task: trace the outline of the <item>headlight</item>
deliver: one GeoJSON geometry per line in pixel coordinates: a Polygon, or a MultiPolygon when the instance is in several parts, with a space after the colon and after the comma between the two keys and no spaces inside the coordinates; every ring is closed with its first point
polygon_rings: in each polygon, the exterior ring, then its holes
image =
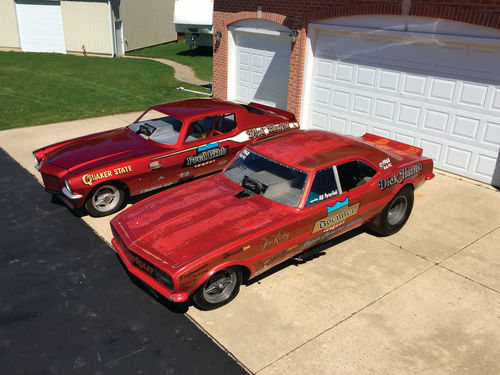
{"type": "Polygon", "coordinates": [[[71,187],[67,179],[64,179],[65,186],[67,190],[71,193],[73,193],[71,189],[71,187]]]}
{"type": "Polygon", "coordinates": [[[35,153],[33,153],[33,157],[34,157],[36,163],[39,164],[39,161],[35,153]]]}

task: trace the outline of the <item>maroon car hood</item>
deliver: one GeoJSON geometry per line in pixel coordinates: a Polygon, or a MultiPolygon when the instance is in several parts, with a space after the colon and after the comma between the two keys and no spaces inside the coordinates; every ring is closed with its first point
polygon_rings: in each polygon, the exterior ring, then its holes
{"type": "Polygon", "coordinates": [[[164,260],[172,267],[179,267],[196,258],[260,230],[271,226],[290,217],[293,209],[276,203],[257,195],[240,199],[233,196],[243,189],[234,187],[221,173],[170,189],[131,207],[112,220],[112,225],[127,232],[123,239],[131,249],[140,248],[164,260]]]}
{"type": "Polygon", "coordinates": [[[120,128],[87,136],[74,142],[70,143],[50,152],[48,162],[59,167],[67,169],[72,172],[76,173],[108,163],[116,161],[132,156],[151,151],[160,146],[155,147],[154,142],[150,142],[136,134],[127,128],[120,128]]]}

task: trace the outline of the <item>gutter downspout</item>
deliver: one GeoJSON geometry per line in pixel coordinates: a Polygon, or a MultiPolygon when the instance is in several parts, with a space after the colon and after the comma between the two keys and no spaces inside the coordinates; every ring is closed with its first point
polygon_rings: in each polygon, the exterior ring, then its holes
{"type": "Polygon", "coordinates": [[[109,12],[110,18],[110,32],[111,44],[111,48],[112,54],[111,52],[112,57],[116,57],[115,38],[114,39],[113,15],[111,5],[111,1],[109,0],[107,1],[108,5],[109,12]]]}

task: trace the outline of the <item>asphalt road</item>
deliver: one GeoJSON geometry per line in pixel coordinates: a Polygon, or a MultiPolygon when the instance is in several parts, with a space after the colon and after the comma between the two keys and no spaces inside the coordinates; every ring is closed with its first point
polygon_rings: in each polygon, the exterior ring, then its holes
{"type": "Polygon", "coordinates": [[[5,374],[240,374],[247,374],[236,362],[188,319],[165,302],[155,299],[130,278],[110,247],[83,222],[62,205],[53,201],[31,175],[0,149],[0,299],[0,373],[5,374]]]}

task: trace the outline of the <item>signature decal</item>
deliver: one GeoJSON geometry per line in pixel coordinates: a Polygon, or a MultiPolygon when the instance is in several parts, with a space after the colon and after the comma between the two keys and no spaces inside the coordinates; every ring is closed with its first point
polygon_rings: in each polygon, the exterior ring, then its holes
{"type": "Polygon", "coordinates": [[[184,160],[183,167],[195,166],[195,168],[213,163],[216,159],[222,157],[226,155],[229,147],[228,146],[218,147],[218,144],[208,149],[205,148],[210,145],[202,146],[197,149],[197,154],[195,155],[189,156],[184,160]]]}
{"type": "Polygon", "coordinates": [[[423,164],[424,163],[420,162],[409,168],[404,168],[397,173],[390,177],[385,178],[378,181],[378,185],[382,191],[394,185],[403,183],[407,179],[423,170],[423,164]]]}
{"type": "Polygon", "coordinates": [[[263,237],[261,240],[261,247],[262,251],[264,251],[269,248],[276,246],[288,240],[290,236],[290,232],[279,232],[267,237],[263,237]]]}
{"type": "Polygon", "coordinates": [[[333,206],[327,206],[327,216],[315,222],[313,229],[312,234],[322,231],[326,232],[340,226],[345,223],[346,219],[358,213],[360,202],[354,204],[349,206],[349,201],[348,196],[344,201],[338,202],[333,206]]]}
{"type": "Polygon", "coordinates": [[[281,122],[283,123],[272,124],[260,127],[250,129],[246,130],[246,132],[249,138],[252,139],[259,137],[268,135],[274,133],[298,127],[298,123],[281,122]]]}
{"type": "Polygon", "coordinates": [[[93,182],[94,181],[98,181],[98,180],[122,174],[132,172],[132,167],[133,166],[129,165],[127,166],[119,167],[114,169],[113,171],[109,170],[94,174],[85,174],[82,178],[82,182],[87,185],[91,186],[93,182]]]}

